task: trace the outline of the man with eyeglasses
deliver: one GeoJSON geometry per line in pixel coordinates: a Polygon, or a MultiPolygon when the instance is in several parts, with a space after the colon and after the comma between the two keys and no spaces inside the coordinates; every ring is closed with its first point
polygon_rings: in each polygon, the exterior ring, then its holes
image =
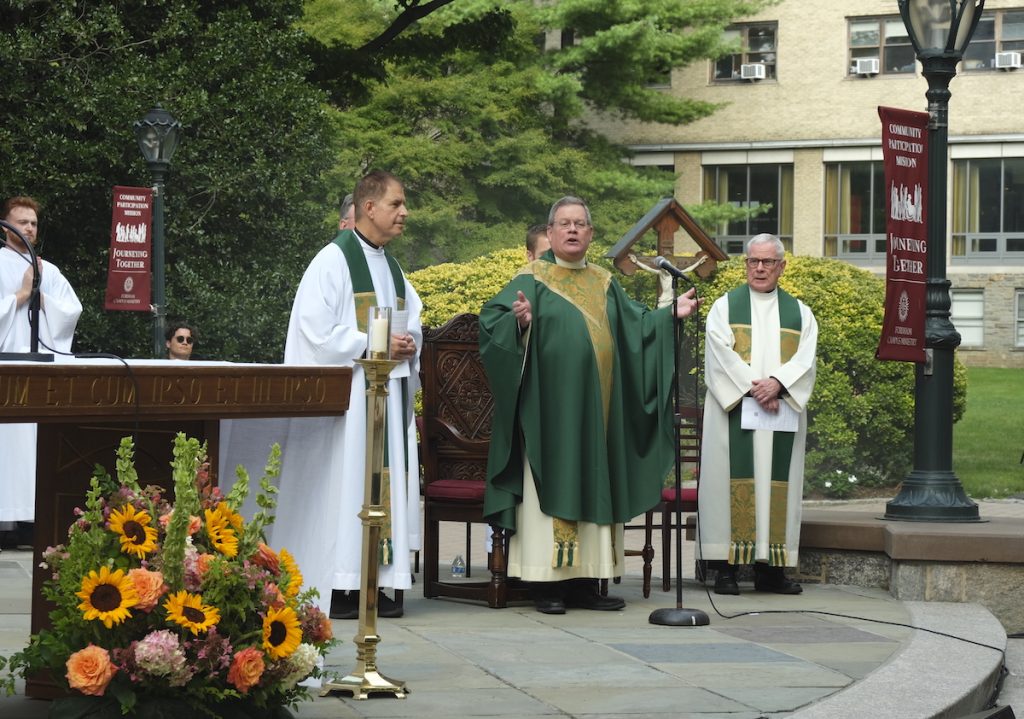
{"type": "Polygon", "coordinates": [[[705,379],[708,389],[705,401],[699,498],[699,556],[717,571],[714,591],[719,594],[738,595],[737,566],[753,565],[755,590],[784,594],[800,594],[802,587],[785,576],[784,568],[797,566],[800,530],[808,401],[815,385],[817,324],[809,307],[777,286],[786,266],[784,247],[777,236],[760,233],[749,240],[746,250],[746,284],[722,296],[712,306],[707,317],[705,347],[705,379]]]}
{"type": "Polygon", "coordinates": [[[169,326],[165,334],[166,340],[165,344],[168,351],[168,359],[175,360],[190,360],[194,347],[194,343],[197,338],[196,332],[190,325],[183,323],[177,323],[169,326]]]}
{"type": "Polygon", "coordinates": [[[691,289],[672,306],[652,311],[629,298],[609,271],[586,262],[586,254],[594,233],[589,210],[580,198],[566,196],[553,204],[547,221],[551,251],[528,265],[480,312],[480,348],[495,401],[484,512],[490,523],[511,530],[507,575],[534,583],[537,611],[558,615],[573,607],[595,610],[618,610],[625,606],[623,599],[599,594],[596,581],[622,575],[624,565],[623,524],[657,504],[663,480],[673,463],[673,318],[692,315],[698,303],[691,289]]]}

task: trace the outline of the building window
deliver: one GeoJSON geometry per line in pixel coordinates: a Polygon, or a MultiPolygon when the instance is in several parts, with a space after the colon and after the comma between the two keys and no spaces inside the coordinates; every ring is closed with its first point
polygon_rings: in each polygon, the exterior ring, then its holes
{"type": "Polygon", "coordinates": [[[901,17],[896,15],[877,18],[861,18],[851,19],[849,23],[849,53],[848,74],[852,75],[865,74],[865,62],[858,63],[858,60],[867,61],[874,59],[878,60],[877,72],[882,74],[911,73],[915,71],[916,57],[905,26],[901,17]]]}
{"type": "Polygon", "coordinates": [[[713,67],[713,81],[718,82],[738,81],[751,78],[755,73],[749,68],[744,78],[744,65],[762,65],[764,76],[757,79],[776,79],[776,48],[777,27],[775,23],[762,24],[740,25],[728,28],[725,32],[725,42],[740,48],[739,52],[727,55],[714,62],[713,67]]]}
{"type": "Polygon", "coordinates": [[[1024,9],[984,12],[965,52],[962,64],[963,70],[997,70],[996,56],[998,53],[1013,52],[1024,54],[1024,9]]]}
{"type": "Polygon", "coordinates": [[[954,262],[963,263],[1015,260],[1024,262],[1024,158],[986,158],[978,159],[954,160],[953,167],[952,226],[951,237],[952,241],[951,256],[954,262]]]}
{"type": "Polygon", "coordinates": [[[984,296],[983,289],[954,289],[950,291],[951,299],[951,321],[961,336],[961,347],[983,347],[984,296]]]}
{"type": "Polygon", "coordinates": [[[883,163],[876,161],[830,163],[825,166],[825,234],[823,256],[855,261],[884,261],[886,250],[886,206],[884,172],[883,163]]]}
{"type": "Polygon", "coordinates": [[[742,254],[747,240],[755,234],[768,233],[779,236],[788,251],[792,251],[793,197],[793,167],[789,164],[757,164],[708,166],[704,167],[704,201],[726,203],[736,208],[748,210],[747,216],[734,220],[721,222],[716,229],[716,241],[725,252],[732,255],[742,254]]]}
{"type": "Polygon", "coordinates": [[[1015,346],[1020,347],[1024,347],[1024,290],[1017,289],[1015,293],[1015,325],[1016,329],[1015,336],[1015,346]]]}

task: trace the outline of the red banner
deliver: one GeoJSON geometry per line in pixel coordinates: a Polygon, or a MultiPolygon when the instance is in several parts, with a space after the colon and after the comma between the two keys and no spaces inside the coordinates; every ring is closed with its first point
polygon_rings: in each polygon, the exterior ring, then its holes
{"type": "Polygon", "coordinates": [[[881,119],[885,185],[887,189],[886,286],[885,311],[881,336],[876,356],[880,360],[923,362],[925,358],[925,302],[927,271],[928,114],[879,106],[878,111],[881,119]]]}
{"type": "Polygon", "coordinates": [[[105,310],[150,311],[151,293],[151,248],[152,188],[145,188],[115,186],[113,190],[113,204],[111,238],[105,310]]]}

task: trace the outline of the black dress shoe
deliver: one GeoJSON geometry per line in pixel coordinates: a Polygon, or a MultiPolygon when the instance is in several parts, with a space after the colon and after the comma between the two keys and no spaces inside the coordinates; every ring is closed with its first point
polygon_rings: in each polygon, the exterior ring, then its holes
{"type": "Polygon", "coordinates": [[[755,565],[755,577],[754,586],[757,591],[789,595],[802,594],[802,586],[798,583],[787,578],[782,567],[770,567],[758,568],[762,565],[755,565]]]}
{"type": "Polygon", "coordinates": [[[404,607],[388,597],[381,591],[378,597],[378,607],[377,616],[383,618],[401,618],[404,614],[404,607]]]}
{"type": "MultiPolygon", "coordinates": [[[[359,591],[333,590],[329,618],[334,619],[344,620],[359,619],[359,591]]],[[[380,618],[401,618],[404,614],[404,608],[396,602],[385,595],[383,591],[379,591],[376,615],[380,618]]]]}
{"type": "Polygon", "coordinates": [[[735,570],[731,568],[729,569],[718,569],[714,587],[714,593],[721,595],[739,595],[740,593],[735,570]]]}
{"type": "Polygon", "coordinates": [[[359,615],[359,591],[332,590],[332,595],[329,614],[329,618],[342,620],[357,619],[359,615]]]}
{"type": "Polygon", "coordinates": [[[565,601],[560,597],[552,596],[546,597],[539,597],[535,600],[535,604],[537,611],[546,614],[558,615],[566,613],[566,606],[565,601]]]}
{"type": "Polygon", "coordinates": [[[597,590],[596,582],[590,581],[584,581],[572,585],[566,596],[565,607],[602,611],[614,611],[623,609],[625,605],[623,598],[611,596],[602,596],[597,590]]]}

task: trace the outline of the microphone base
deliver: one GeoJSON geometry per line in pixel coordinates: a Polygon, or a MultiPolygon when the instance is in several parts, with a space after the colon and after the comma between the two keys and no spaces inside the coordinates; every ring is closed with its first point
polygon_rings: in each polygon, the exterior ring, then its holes
{"type": "Polygon", "coordinates": [[[649,617],[649,623],[658,625],[673,626],[707,626],[710,622],[708,615],[703,610],[683,608],[662,608],[653,611],[649,617]]]}
{"type": "Polygon", "coordinates": [[[54,357],[53,353],[30,352],[0,352],[0,361],[21,362],[54,362],[54,357]]]}

